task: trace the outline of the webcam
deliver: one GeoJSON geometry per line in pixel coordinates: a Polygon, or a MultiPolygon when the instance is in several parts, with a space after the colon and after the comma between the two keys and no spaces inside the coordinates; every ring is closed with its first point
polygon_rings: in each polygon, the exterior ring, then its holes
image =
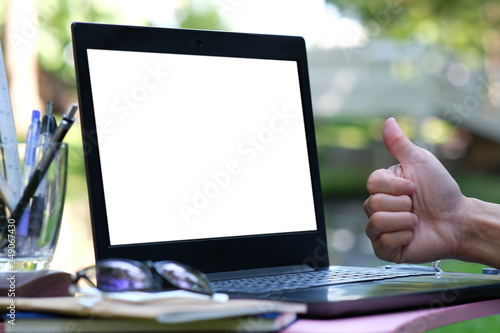
{"type": "Polygon", "coordinates": [[[196,40],[196,45],[199,47],[203,46],[202,45],[202,41],[199,39],[196,40]]]}

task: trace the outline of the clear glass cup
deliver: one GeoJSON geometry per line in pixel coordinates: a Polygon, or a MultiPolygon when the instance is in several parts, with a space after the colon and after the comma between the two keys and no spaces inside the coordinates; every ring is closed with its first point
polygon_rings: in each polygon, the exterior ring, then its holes
{"type": "Polygon", "coordinates": [[[18,221],[9,218],[41,158],[50,149],[50,145],[39,144],[32,146],[22,143],[15,144],[0,144],[0,189],[3,193],[0,204],[0,272],[11,272],[35,270],[48,270],[52,260],[59,236],[66,191],[68,152],[68,145],[64,143],[58,144],[58,150],[45,175],[40,182],[35,193],[18,221]],[[5,211],[5,218],[1,216],[5,211]]]}

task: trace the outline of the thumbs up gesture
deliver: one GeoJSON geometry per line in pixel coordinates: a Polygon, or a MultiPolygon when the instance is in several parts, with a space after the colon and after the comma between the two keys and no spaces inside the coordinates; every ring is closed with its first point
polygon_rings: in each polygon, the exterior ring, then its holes
{"type": "Polygon", "coordinates": [[[445,168],[433,154],[413,144],[400,128],[393,117],[385,122],[383,129],[383,139],[387,149],[400,163],[387,169],[376,170],[370,176],[367,182],[367,188],[371,196],[364,202],[364,209],[369,219],[366,229],[366,233],[372,243],[376,255],[381,259],[399,263],[406,262],[419,263],[448,258],[459,258],[462,245],[464,225],[468,220],[468,200],[461,192],[457,184],[445,168]]]}

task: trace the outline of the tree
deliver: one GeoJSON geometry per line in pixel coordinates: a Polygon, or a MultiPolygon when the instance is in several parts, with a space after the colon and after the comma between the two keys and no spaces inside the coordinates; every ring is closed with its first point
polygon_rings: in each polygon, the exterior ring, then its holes
{"type": "Polygon", "coordinates": [[[484,68],[491,75],[500,76],[500,38],[500,2],[491,0],[458,0],[452,1],[444,0],[327,0],[335,4],[345,11],[352,11],[359,15],[370,37],[387,37],[391,38],[415,40],[422,43],[439,45],[450,50],[459,50],[458,60],[474,69],[484,68]]]}
{"type": "Polygon", "coordinates": [[[180,28],[197,29],[224,30],[228,28],[221,17],[217,6],[213,2],[204,0],[188,0],[177,10],[176,14],[180,28]]]}

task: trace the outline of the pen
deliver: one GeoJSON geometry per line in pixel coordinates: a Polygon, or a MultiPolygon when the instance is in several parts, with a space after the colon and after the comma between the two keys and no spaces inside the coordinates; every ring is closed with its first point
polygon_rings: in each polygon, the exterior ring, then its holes
{"type": "Polygon", "coordinates": [[[4,203],[3,200],[0,199],[0,225],[3,225],[8,223],[7,216],[6,217],[6,212],[5,208],[6,208],[4,203]]]}
{"type": "Polygon", "coordinates": [[[26,142],[26,152],[24,162],[24,175],[25,185],[29,182],[36,159],[36,152],[40,134],[40,111],[36,110],[33,110],[31,123],[29,127],[26,142]]]}
{"type": "MultiPolygon", "coordinates": [[[[46,191],[46,182],[44,177],[38,187],[32,200],[29,221],[28,236],[37,238],[40,236],[43,220],[43,216],[45,207],[46,191]]],[[[42,120],[40,131],[40,147],[43,147],[43,155],[46,152],[49,145],[50,140],[56,129],[57,125],[55,118],[53,115],[53,102],[49,102],[47,105],[46,112],[42,120]]],[[[35,238],[32,242],[32,246],[35,246],[39,242],[35,238]]]]}
{"type": "MultiPolygon", "coordinates": [[[[74,122],[75,121],[74,116],[78,108],[76,104],[73,104],[67,114],[64,115],[59,126],[50,141],[52,143],[47,150],[38,164],[28,184],[25,189],[21,198],[15,209],[11,215],[11,219],[17,222],[22,213],[29,203],[31,197],[32,197],[46,173],[59,148],[59,145],[74,122]]],[[[3,227],[1,234],[5,235],[7,229],[3,227]]]]}
{"type": "Polygon", "coordinates": [[[53,102],[48,102],[46,112],[42,120],[41,129],[40,128],[41,144],[42,142],[44,149],[44,153],[46,150],[51,137],[55,132],[57,127],[56,119],[53,115],[53,102]]]}
{"type": "MultiPolygon", "coordinates": [[[[36,152],[39,140],[40,132],[40,111],[33,109],[31,122],[29,127],[27,136],[26,141],[26,151],[24,161],[24,178],[25,184],[28,184],[32,175],[36,160],[36,152]]],[[[29,209],[24,210],[20,220],[18,224],[17,232],[18,236],[28,236],[29,219],[29,215],[30,213],[29,209]]]]}

